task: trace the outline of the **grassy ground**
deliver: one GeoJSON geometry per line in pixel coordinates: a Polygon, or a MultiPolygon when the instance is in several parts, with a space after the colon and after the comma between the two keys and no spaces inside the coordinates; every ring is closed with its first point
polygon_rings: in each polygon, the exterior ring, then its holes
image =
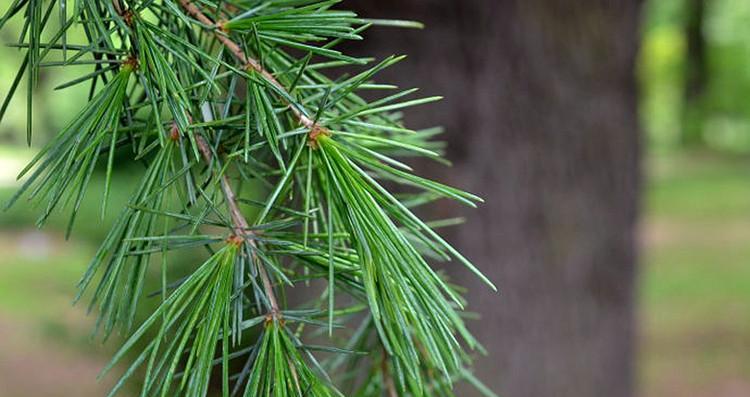
{"type": "Polygon", "coordinates": [[[640,289],[641,381],[642,395],[647,397],[668,396],[717,396],[726,397],[750,395],[750,381],[746,376],[750,367],[750,213],[750,158],[693,154],[654,156],[648,166],[650,176],[646,195],[642,237],[643,251],[640,289]]]}
{"type": "Polygon", "coordinates": [[[66,243],[56,236],[31,230],[0,231],[0,250],[3,254],[0,264],[0,358],[0,397],[33,397],[104,396],[112,381],[94,382],[97,374],[106,362],[109,351],[88,339],[92,323],[81,307],[73,307],[70,302],[74,292],[74,284],[92,251],[91,245],[74,241],[66,243]]]}
{"type": "MultiPolygon", "coordinates": [[[[91,193],[84,203],[72,239],[65,241],[60,231],[65,229],[67,217],[62,215],[52,216],[47,227],[40,231],[33,227],[39,209],[23,203],[9,211],[0,213],[0,397],[85,397],[104,396],[114,382],[108,378],[96,383],[97,376],[110,357],[118,341],[116,336],[106,347],[90,339],[94,316],[87,316],[85,302],[74,307],[71,303],[76,291],[75,286],[103,235],[114,214],[101,221],[98,212],[102,182],[93,180],[91,193]]],[[[29,159],[31,152],[20,149],[10,149],[0,146],[0,203],[4,204],[15,190],[15,174],[29,159]]],[[[125,205],[129,189],[116,189],[111,197],[113,208],[125,205]]]]}
{"type": "MultiPolygon", "coordinates": [[[[654,155],[647,166],[650,176],[646,191],[642,229],[643,252],[639,295],[640,359],[640,396],[645,397],[729,397],[750,395],[750,383],[745,376],[750,369],[750,231],[750,159],[706,154],[654,155]]],[[[111,353],[111,347],[102,348],[88,339],[92,321],[81,308],[70,305],[76,282],[109,222],[97,220],[99,192],[94,188],[86,203],[73,239],[65,243],[58,232],[65,224],[64,217],[55,217],[43,233],[32,228],[34,210],[25,206],[11,213],[0,213],[0,388],[0,397],[102,396],[108,386],[107,381],[98,384],[92,381],[111,353]]],[[[0,167],[0,201],[4,201],[12,191],[10,171],[24,154],[0,152],[0,156],[8,167],[0,167]]],[[[114,191],[112,209],[125,203],[129,189],[114,191]]]]}

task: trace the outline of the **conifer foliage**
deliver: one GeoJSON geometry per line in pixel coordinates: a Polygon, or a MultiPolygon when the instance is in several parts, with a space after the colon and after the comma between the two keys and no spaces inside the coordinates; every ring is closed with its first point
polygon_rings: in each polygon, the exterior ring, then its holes
{"type": "Polygon", "coordinates": [[[450,222],[425,222],[414,214],[413,208],[445,197],[474,207],[479,197],[414,174],[404,158],[426,157],[443,163],[440,143],[433,140],[439,129],[411,130],[402,123],[402,110],[436,101],[438,97],[414,97],[415,91],[373,82],[376,74],[404,59],[396,55],[379,61],[346,55],[336,48],[345,40],[359,40],[373,24],[414,29],[418,22],[366,19],[339,8],[338,0],[13,0],[0,21],[0,28],[12,17],[26,18],[17,46],[26,56],[0,111],[1,119],[22,78],[27,78],[28,139],[31,144],[31,97],[42,68],[90,65],[91,70],[57,88],[89,84],[89,100],[67,126],[52,138],[20,175],[25,181],[8,206],[25,197],[41,205],[40,226],[56,208],[70,212],[69,233],[94,172],[106,173],[102,212],[122,211],[80,281],[80,297],[98,312],[97,331],[105,339],[118,329],[126,340],[106,369],[122,371],[113,395],[130,380],[137,383],[143,396],[409,396],[451,396],[455,381],[467,380],[490,395],[469,370],[471,350],[482,350],[464,326],[462,296],[428,261],[455,261],[488,282],[477,269],[434,230],[450,222]],[[139,183],[125,209],[107,208],[108,195],[117,177],[116,168],[126,162],[143,163],[139,183]],[[286,296],[296,285],[316,292],[304,304],[292,305],[286,296]],[[158,307],[144,320],[135,314],[149,298],[158,307]],[[177,251],[194,252],[195,263],[174,263],[177,251]],[[72,28],[85,32],[85,42],[73,42],[67,38],[72,28]],[[158,293],[147,288],[158,277],[158,293]]]}

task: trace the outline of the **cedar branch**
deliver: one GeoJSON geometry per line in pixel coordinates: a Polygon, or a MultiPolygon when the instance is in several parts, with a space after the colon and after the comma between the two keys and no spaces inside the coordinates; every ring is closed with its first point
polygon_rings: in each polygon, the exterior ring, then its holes
{"type": "MultiPolygon", "coordinates": [[[[286,92],[286,88],[269,72],[262,66],[260,62],[248,56],[236,42],[224,34],[220,24],[215,23],[190,0],[180,0],[180,4],[187,13],[206,26],[216,28],[212,31],[216,37],[245,67],[256,71],[280,90],[286,92]]],[[[221,188],[224,194],[234,225],[234,233],[239,236],[246,236],[250,226],[239,209],[236,198],[226,175],[222,175],[221,188]]],[[[295,116],[302,125],[310,130],[310,137],[312,144],[320,134],[330,134],[327,129],[321,126],[304,114],[294,105],[287,103],[295,116]]],[[[278,314],[279,310],[277,301],[273,291],[269,276],[263,266],[258,266],[260,276],[271,306],[272,314],[278,314]]],[[[199,134],[195,136],[196,142],[206,162],[211,163],[213,155],[205,139],[199,134]]],[[[250,239],[249,243],[255,245],[250,239]]]]}
{"type": "MultiPolygon", "coordinates": [[[[238,206],[236,195],[231,186],[228,176],[225,174],[221,176],[220,185],[232,219],[234,236],[244,238],[254,249],[255,245],[255,241],[248,237],[253,234],[247,221],[238,206]]],[[[265,292],[269,301],[272,316],[278,316],[280,312],[277,300],[275,296],[270,278],[263,264],[257,263],[258,272],[265,292]]],[[[202,156],[207,164],[211,164],[214,156],[209,145],[201,134],[195,134],[195,141],[202,156]]],[[[172,128],[177,128],[175,124],[172,128]]]]}
{"type": "MultiPolygon", "coordinates": [[[[223,32],[222,25],[214,22],[206,15],[190,0],[180,0],[180,4],[187,13],[203,24],[209,27],[214,27],[213,32],[217,39],[247,68],[254,70],[270,82],[277,88],[283,92],[287,92],[286,88],[269,72],[264,68],[260,62],[247,55],[238,44],[223,32]]],[[[320,126],[314,121],[300,111],[297,107],[290,103],[286,103],[300,123],[302,125],[310,130],[311,134],[317,132],[318,134],[326,128],[320,126]]]]}

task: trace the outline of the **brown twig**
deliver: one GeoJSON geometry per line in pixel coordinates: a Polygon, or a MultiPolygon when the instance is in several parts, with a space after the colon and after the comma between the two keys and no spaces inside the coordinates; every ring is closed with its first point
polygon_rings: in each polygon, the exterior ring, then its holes
{"type": "MultiPolygon", "coordinates": [[[[287,92],[286,88],[256,60],[248,56],[237,43],[227,36],[222,23],[217,24],[213,21],[190,0],[180,0],[180,5],[188,14],[207,27],[214,27],[213,32],[216,37],[247,69],[251,69],[258,73],[282,92],[287,92]]],[[[233,221],[235,234],[239,236],[246,236],[249,230],[249,225],[240,211],[237,202],[235,194],[232,189],[227,176],[223,175],[221,181],[221,188],[225,197],[233,221]]],[[[317,137],[323,135],[330,135],[330,131],[318,124],[303,113],[291,103],[286,103],[301,125],[310,130],[309,135],[311,145],[315,146],[317,137]]],[[[271,308],[273,317],[279,314],[279,310],[277,300],[274,294],[270,279],[264,267],[259,265],[259,274],[271,308]]],[[[199,134],[194,137],[198,147],[207,163],[211,162],[213,155],[204,138],[199,134]]],[[[250,239],[249,244],[254,244],[250,239]]]]}
{"type": "MultiPolygon", "coordinates": [[[[253,70],[260,74],[267,80],[283,92],[287,91],[285,87],[269,72],[264,68],[260,62],[248,56],[244,52],[240,46],[224,33],[223,24],[218,24],[213,21],[206,15],[190,0],[180,0],[180,4],[187,13],[206,26],[215,28],[213,31],[216,37],[245,67],[253,70]]],[[[296,107],[290,103],[286,103],[300,123],[312,132],[320,130],[326,130],[304,114],[296,107]]]]}
{"type": "MultiPolygon", "coordinates": [[[[231,186],[228,176],[225,174],[221,176],[220,185],[227,204],[232,221],[234,235],[240,237],[255,248],[255,241],[247,237],[252,235],[249,224],[240,210],[238,205],[236,196],[231,186]]],[[[276,298],[270,278],[263,264],[257,263],[258,272],[271,309],[270,315],[275,318],[280,314],[278,303],[276,298]]],[[[202,156],[207,164],[211,164],[214,156],[209,145],[201,134],[195,134],[195,141],[202,156]]]]}
{"type": "MultiPolygon", "coordinates": [[[[240,238],[255,248],[255,241],[247,237],[252,235],[249,224],[240,210],[237,201],[236,195],[232,188],[228,177],[224,173],[221,177],[220,185],[232,219],[233,236],[228,243],[234,243],[236,238],[240,238]]],[[[280,314],[279,307],[270,278],[264,266],[258,263],[257,266],[262,285],[267,296],[271,310],[270,317],[277,318],[280,314]]],[[[195,134],[194,138],[200,152],[207,164],[211,164],[214,157],[209,145],[201,134],[195,134]]],[[[201,22],[212,26],[211,20],[189,1],[180,1],[184,8],[201,22]]],[[[124,10],[119,0],[111,0],[117,13],[125,17],[128,24],[132,24],[132,10],[124,10]]],[[[180,140],[180,132],[176,123],[173,123],[169,136],[171,140],[176,141],[180,140]]],[[[227,38],[226,44],[231,43],[233,53],[242,52],[237,45],[227,38]]],[[[137,67],[137,58],[132,57],[126,62],[133,62],[133,67],[137,67]]],[[[250,65],[261,66],[252,59],[254,63],[244,62],[250,65]]],[[[317,124],[310,122],[310,129],[314,128],[317,124]]],[[[271,76],[271,81],[278,85],[280,84],[271,76]]],[[[300,119],[304,126],[308,126],[304,120],[300,119]]],[[[219,39],[223,41],[219,34],[219,39]]]]}
{"type": "Polygon", "coordinates": [[[123,8],[119,0],[112,0],[112,3],[114,8],[118,15],[123,15],[123,8]]]}
{"type": "Polygon", "coordinates": [[[387,354],[384,348],[383,355],[381,363],[381,372],[382,372],[384,387],[385,385],[389,397],[398,397],[398,394],[396,390],[395,384],[389,370],[387,362],[387,354]]]}

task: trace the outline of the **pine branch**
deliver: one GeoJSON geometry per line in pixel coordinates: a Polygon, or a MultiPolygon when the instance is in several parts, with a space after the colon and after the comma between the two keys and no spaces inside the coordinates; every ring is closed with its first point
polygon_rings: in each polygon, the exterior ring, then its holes
{"type": "MultiPolygon", "coordinates": [[[[242,214],[237,203],[237,197],[233,190],[226,174],[221,176],[221,186],[233,223],[233,227],[235,236],[246,240],[248,244],[255,247],[251,229],[248,222],[242,214]]],[[[268,274],[263,266],[259,264],[257,267],[271,309],[270,316],[276,316],[280,314],[278,303],[268,274]]],[[[196,135],[195,140],[206,163],[213,164],[213,154],[209,146],[202,135],[196,135]]],[[[177,129],[176,124],[173,128],[177,129]]]]}
{"type": "MultiPolygon", "coordinates": [[[[226,35],[222,33],[225,29],[222,24],[217,24],[207,16],[190,0],[180,0],[180,5],[185,9],[187,13],[194,17],[207,27],[214,27],[213,32],[216,38],[226,46],[230,51],[245,67],[253,70],[260,74],[280,90],[288,93],[285,88],[271,73],[264,69],[260,62],[246,55],[239,45],[226,35]]],[[[299,121],[301,125],[310,130],[311,138],[313,141],[318,134],[325,133],[325,129],[319,126],[311,119],[300,111],[297,107],[290,103],[287,103],[299,121]]]]}
{"type": "MultiPolygon", "coordinates": [[[[287,92],[282,84],[256,60],[247,56],[238,44],[225,35],[220,33],[223,29],[221,24],[216,24],[207,16],[190,0],[180,0],[180,4],[189,14],[208,27],[214,26],[215,37],[226,46],[235,57],[246,67],[256,71],[282,91],[287,92]]],[[[243,237],[250,226],[237,206],[236,197],[230,186],[227,176],[223,175],[220,183],[235,226],[235,234],[243,237]]],[[[305,115],[295,106],[288,104],[302,126],[310,129],[310,141],[315,142],[320,134],[329,134],[325,128],[319,126],[311,119],[305,115]]],[[[280,310],[269,277],[263,266],[258,266],[263,285],[270,302],[272,314],[277,315],[280,310]]],[[[207,164],[212,162],[212,152],[202,136],[196,136],[196,142],[207,164]]]]}

